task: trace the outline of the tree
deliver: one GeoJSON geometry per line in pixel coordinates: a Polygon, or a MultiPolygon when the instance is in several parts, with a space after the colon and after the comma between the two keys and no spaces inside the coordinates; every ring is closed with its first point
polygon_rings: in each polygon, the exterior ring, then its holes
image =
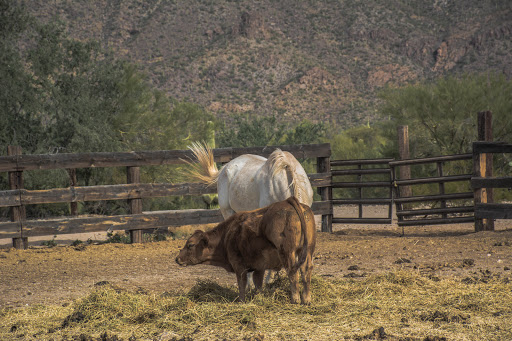
{"type": "Polygon", "coordinates": [[[119,101],[117,85],[123,70],[123,64],[104,54],[96,42],[80,42],[67,38],[62,23],[55,21],[45,24],[40,23],[27,15],[23,7],[12,1],[0,0],[2,23],[0,30],[1,39],[0,46],[0,122],[1,126],[0,137],[2,144],[16,144],[21,146],[25,153],[41,153],[115,150],[119,148],[118,139],[110,133],[111,119],[116,113],[116,106],[119,101]]]}
{"type": "Polygon", "coordinates": [[[120,99],[119,114],[115,117],[114,128],[119,135],[124,148],[134,150],[147,149],[151,150],[166,149],[185,149],[193,141],[199,141],[209,137],[216,125],[211,123],[214,119],[212,115],[208,113],[199,105],[187,102],[170,99],[161,91],[152,88],[148,83],[145,75],[137,71],[135,65],[126,65],[120,84],[120,99]]]}
{"type": "Polygon", "coordinates": [[[489,110],[493,112],[495,140],[512,141],[512,101],[510,95],[512,91],[512,82],[508,80],[501,74],[468,74],[460,77],[450,76],[436,81],[407,86],[403,88],[388,88],[379,95],[383,101],[380,110],[381,116],[387,120],[387,131],[390,141],[396,141],[396,126],[401,125],[409,125],[409,130],[411,154],[415,157],[432,156],[465,153],[471,151],[471,142],[477,140],[477,112],[489,110]]]}
{"type": "Polygon", "coordinates": [[[195,104],[174,100],[152,87],[144,74],[138,71],[136,66],[121,60],[116,60],[95,41],[79,41],[68,38],[63,24],[57,20],[43,24],[25,15],[26,11],[12,1],[0,0],[1,18],[0,35],[4,38],[0,42],[0,116],[0,140],[4,145],[11,144],[21,145],[25,153],[81,152],[153,149],[170,149],[185,148],[189,141],[204,139],[212,129],[206,122],[214,120],[204,109],[195,104]]]}
{"type": "Polygon", "coordinates": [[[388,143],[388,141],[382,134],[382,130],[380,126],[372,127],[366,125],[352,128],[343,131],[336,135],[331,139],[332,155],[333,159],[342,159],[346,160],[353,159],[363,159],[380,158],[384,149],[388,143]]]}
{"type": "MultiPolygon", "coordinates": [[[[33,66],[34,75],[38,82],[37,85],[43,92],[40,99],[45,120],[46,139],[49,152],[55,152],[60,151],[71,152],[114,151],[121,149],[120,139],[113,129],[114,121],[119,114],[120,98],[119,83],[123,76],[125,63],[104,54],[96,42],[80,42],[65,38],[63,26],[58,22],[44,25],[38,28],[39,38],[36,48],[30,51],[29,60],[33,66]]],[[[44,148],[41,152],[47,152],[44,148]]]]}
{"type": "MultiPolygon", "coordinates": [[[[171,99],[162,92],[152,88],[135,66],[113,58],[113,54],[103,50],[97,42],[72,40],[66,35],[64,25],[58,21],[41,23],[26,15],[27,11],[15,1],[0,0],[0,76],[0,143],[4,145],[20,145],[25,153],[29,154],[69,152],[81,152],[186,148],[189,141],[206,139],[214,128],[208,123],[213,118],[198,105],[171,99]]],[[[37,189],[68,186],[66,171],[51,171],[42,173],[28,172],[25,178],[26,188],[37,189]]],[[[113,169],[79,169],[79,182],[88,185],[127,181],[122,171],[113,169]]],[[[159,174],[150,168],[145,174],[168,178],[172,170],[159,174]]],[[[95,212],[103,211],[105,205],[99,205],[96,209],[92,204],[88,207],[95,212]]],[[[5,178],[0,179],[5,184],[5,178]]]]}
{"type": "Polygon", "coordinates": [[[326,132],[326,126],[322,123],[313,123],[308,120],[304,120],[298,125],[292,128],[288,131],[284,140],[284,144],[290,145],[301,144],[307,144],[318,143],[324,137],[326,132]]]}
{"type": "Polygon", "coordinates": [[[26,34],[28,27],[32,24],[32,20],[25,13],[21,7],[14,5],[12,1],[6,0],[0,0],[0,144],[4,145],[15,144],[22,144],[33,143],[41,138],[41,121],[39,117],[32,116],[30,112],[38,109],[37,100],[37,90],[33,85],[33,76],[25,70],[25,65],[18,47],[18,43],[26,34]]]}
{"type": "Polygon", "coordinates": [[[223,147],[240,147],[261,146],[287,144],[291,145],[296,144],[307,144],[320,142],[325,132],[325,126],[321,123],[315,124],[307,120],[302,121],[299,125],[293,126],[278,122],[275,116],[263,117],[235,116],[234,123],[230,127],[224,126],[220,128],[216,138],[217,143],[223,147]]]}
{"type": "MultiPolygon", "coordinates": [[[[410,150],[412,158],[471,153],[472,142],[477,140],[477,112],[490,110],[493,114],[493,127],[494,141],[512,141],[512,83],[503,74],[467,74],[459,77],[451,76],[434,81],[393,89],[389,88],[380,94],[383,101],[380,112],[387,120],[384,125],[386,135],[390,142],[386,148],[385,155],[397,157],[396,131],[397,125],[408,125],[410,150]]],[[[511,173],[510,155],[496,155],[494,159],[494,169],[495,175],[511,173]]],[[[471,162],[450,162],[444,169],[445,174],[454,174],[469,173],[473,170],[471,162]]],[[[413,175],[418,177],[433,176],[438,173],[434,166],[425,165],[412,168],[413,175]]],[[[466,183],[447,183],[446,191],[456,191],[469,190],[466,183]]]]}
{"type": "Polygon", "coordinates": [[[285,127],[283,123],[278,123],[275,116],[267,117],[236,116],[234,119],[234,124],[230,127],[222,127],[216,137],[216,141],[220,147],[239,147],[262,146],[278,144],[280,139],[285,133],[285,127]]]}

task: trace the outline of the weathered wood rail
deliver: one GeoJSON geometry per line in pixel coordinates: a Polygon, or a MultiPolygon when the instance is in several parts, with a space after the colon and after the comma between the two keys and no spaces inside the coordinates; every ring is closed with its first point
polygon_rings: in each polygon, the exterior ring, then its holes
{"type": "MultiPolygon", "coordinates": [[[[192,224],[202,224],[219,222],[223,219],[219,210],[191,210],[142,212],[141,200],[145,198],[207,194],[216,193],[216,187],[195,183],[172,184],[168,183],[140,183],[140,166],[147,166],[182,164],[193,157],[189,150],[108,153],[103,152],[95,153],[40,155],[22,155],[18,147],[10,147],[8,156],[0,156],[0,171],[9,173],[10,190],[0,191],[0,207],[11,207],[11,222],[0,222],[0,238],[13,238],[13,244],[18,247],[26,246],[27,238],[37,236],[106,231],[110,228],[130,231],[133,242],[142,241],[141,231],[145,229],[192,224]],[[93,168],[100,167],[127,167],[127,184],[91,186],[74,186],[44,190],[32,190],[23,188],[23,172],[34,170],[93,168]],[[68,217],[56,219],[32,220],[26,219],[23,208],[30,204],[59,203],[75,203],[83,201],[100,201],[103,200],[129,200],[130,214],[114,216],[76,217],[68,217]]],[[[331,180],[329,159],[331,154],[330,144],[312,144],[310,145],[275,146],[240,148],[221,148],[213,150],[215,162],[228,162],[235,157],[245,154],[255,154],[267,157],[277,148],[290,152],[298,159],[307,159],[316,158],[318,173],[308,174],[313,187],[317,187],[322,200],[314,202],[312,209],[315,213],[322,216],[322,231],[332,231],[332,204],[329,200],[331,180]]]]}

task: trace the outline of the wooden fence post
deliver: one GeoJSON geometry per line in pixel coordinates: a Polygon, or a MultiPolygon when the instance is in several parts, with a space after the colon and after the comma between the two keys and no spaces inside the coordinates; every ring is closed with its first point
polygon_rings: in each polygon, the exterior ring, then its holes
{"type": "MultiPolygon", "coordinates": [[[[493,141],[492,118],[492,112],[488,111],[483,112],[478,112],[478,141],[484,141],[491,142],[493,141]]],[[[492,177],[493,173],[493,155],[483,153],[475,156],[474,165],[474,172],[476,177],[492,177]]],[[[474,190],[474,197],[475,205],[478,203],[493,203],[493,188],[482,188],[474,190]]],[[[475,219],[475,231],[494,231],[494,219],[475,219]]]]}
{"type": "MultiPolygon", "coordinates": [[[[131,184],[134,183],[140,183],[140,167],[127,167],[127,183],[131,184]]],[[[131,214],[138,214],[142,213],[142,199],[138,198],[139,199],[128,199],[128,202],[131,214]]],[[[131,243],[143,243],[143,229],[137,230],[129,230],[130,235],[131,243]]]]}
{"type": "MultiPolygon", "coordinates": [[[[333,216],[332,199],[332,187],[319,187],[318,190],[322,201],[328,201],[330,204],[330,214],[322,215],[322,219],[321,232],[332,232],[332,220],[333,216]]],[[[330,157],[317,157],[317,173],[330,173],[331,171],[330,161],[330,157]]]]}
{"type": "MultiPolygon", "coordinates": [[[[17,249],[28,249],[28,238],[23,236],[23,223],[26,219],[26,209],[22,204],[20,199],[20,206],[15,206],[10,208],[11,216],[11,221],[19,223],[19,231],[20,237],[12,239],[13,243],[13,247],[17,249]]],[[[8,172],[8,176],[9,186],[10,190],[20,190],[24,188],[23,179],[23,171],[12,171],[8,172]]],[[[23,149],[19,146],[8,146],[7,151],[9,156],[21,155],[23,149]]]]}

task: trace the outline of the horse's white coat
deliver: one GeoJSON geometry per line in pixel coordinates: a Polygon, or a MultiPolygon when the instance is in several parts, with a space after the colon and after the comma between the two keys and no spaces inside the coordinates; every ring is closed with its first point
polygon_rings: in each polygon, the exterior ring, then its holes
{"type": "Polygon", "coordinates": [[[267,159],[257,155],[245,154],[234,159],[225,165],[218,171],[214,163],[211,150],[195,143],[191,148],[200,163],[193,175],[203,181],[211,183],[216,182],[220,209],[222,214],[225,219],[237,212],[253,210],[284,200],[293,195],[301,202],[311,207],[313,200],[313,190],[306,173],[301,165],[291,153],[276,149],[267,159]]]}

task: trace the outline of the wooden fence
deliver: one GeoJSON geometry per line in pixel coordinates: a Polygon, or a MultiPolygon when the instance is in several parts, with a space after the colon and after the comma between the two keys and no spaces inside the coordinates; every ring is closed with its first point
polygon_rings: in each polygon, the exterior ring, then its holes
{"type": "MultiPolygon", "coordinates": [[[[142,241],[142,230],[146,229],[181,225],[214,223],[223,220],[219,210],[189,210],[142,212],[141,200],[145,198],[208,194],[217,192],[215,186],[208,187],[198,183],[140,183],[140,166],[151,166],[180,164],[192,157],[192,152],[185,150],[109,153],[54,154],[50,155],[23,155],[18,147],[10,147],[8,151],[10,155],[0,157],[0,172],[8,172],[10,189],[0,191],[0,207],[11,207],[11,222],[0,222],[0,238],[12,238],[14,246],[22,248],[27,246],[27,238],[37,236],[106,231],[110,228],[129,231],[133,242],[142,241]],[[101,200],[129,200],[130,214],[113,216],[79,217],[67,217],[59,219],[27,220],[24,206],[31,204],[58,203],[75,203],[83,201],[98,201],[101,200]],[[118,185],[82,186],[75,186],[74,170],[78,168],[97,168],[100,167],[126,167],[127,183],[118,185]],[[68,169],[71,177],[72,187],[43,190],[26,190],[23,185],[23,173],[32,170],[49,170],[52,169],[68,169]]],[[[314,202],[312,209],[317,214],[322,215],[322,231],[330,231],[332,219],[332,204],[329,200],[331,179],[330,170],[330,144],[314,144],[310,145],[276,146],[241,148],[226,148],[214,149],[214,158],[216,162],[228,162],[232,159],[243,154],[255,154],[268,157],[272,151],[278,148],[289,152],[299,159],[308,159],[315,158],[317,162],[317,173],[308,175],[313,187],[317,187],[321,200],[314,202]]],[[[69,208],[73,213],[73,205],[69,208]]]]}
{"type": "MultiPolygon", "coordinates": [[[[36,155],[23,155],[18,147],[9,147],[8,152],[12,155],[0,157],[0,171],[8,173],[10,190],[0,191],[0,207],[11,207],[11,222],[0,222],[0,238],[12,238],[14,247],[25,248],[29,237],[75,233],[102,232],[111,229],[129,231],[133,242],[142,242],[142,230],[192,224],[204,224],[222,221],[220,210],[195,209],[151,212],[142,212],[141,201],[145,198],[196,195],[216,193],[216,187],[195,183],[140,183],[140,167],[179,164],[193,157],[189,150],[115,153],[99,153],[36,155]],[[129,204],[130,214],[111,216],[77,217],[73,216],[58,219],[26,220],[25,205],[53,203],[69,203],[72,216],[77,211],[73,205],[81,201],[127,200],[129,204]],[[76,168],[126,167],[127,183],[118,185],[76,186],[76,168]],[[25,189],[23,183],[23,173],[30,170],[68,169],[71,187],[42,190],[25,189]]],[[[298,159],[316,159],[318,173],[308,174],[312,186],[318,189],[320,200],[314,202],[312,207],[315,214],[322,215],[322,232],[332,232],[332,223],[391,224],[392,205],[395,204],[399,226],[461,223],[475,221],[475,230],[492,230],[494,219],[512,219],[512,204],[492,203],[490,195],[492,188],[512,188],[512,177],[490,178],[489,161],[492,153],[512,153],[512,145],[495,142],[474,142],[472,154],[466,154],[395,161],[391,159],[357,160],[330,160],[331,153],[330,144],[214,149],[214,161],[223,163],[243,154],[255,154],[267,156],[277,147],[290,152],[298,159]],[[402,179],[396,175],[399,168],[428,163],[436,164],[437,174],[431,177],[402,179]],[[473,174],[444,174],[444,164],[448,162],[472,160],[473,160],[473,174]],[[438,193],[431,195],[405,196],[401,188],[437,183],[438,193]],[[389,205],[389,216],[375,219],[363,217],[362,211],[363,205],[389,205]],[[359,218],[333,217],[333,205],[356,204],[359,208],[359,218]],[[381,187],[391,190],[387,198],[363,198],[362,189],[368,187],[381,187]],[[473,192],[445,193],[445,183],[463,181],[471,185],[473,192]],[[360,192],[357,198],[333,198],[332,188],[353,188],[360,192]],[[366,177],[372,174],[389,175],[389,180],[369,181],[366,177]],[[357,176],[357,181],[333,182],[332,177],[357,176]],[[421,204],[438,202],[439,206],[412,208],[409,204],[421,204]],[[335,169],[348,166],[352,169],[335,169]],[[462,200],[466,205],[455,204],[462,200]],[[362,168],[368,165],[375,168],[362,168]]]]}
{"type": "Polygon", "coordinates": [[[487,165],[491,155],[498,153],[505,153],[512,154],[512,144],[507,144],[500,142],[473,142],[473,153],[474,175],[471,179],[471,185],[474,190],[475,214],[475,231],[489,230],[493,230],[493,223],[494,219],[512,219],[512,204],[500,203],[493,203],[490,198],[490,191],[494,188],[512,188],[512,175],[504,177],[492,177],[492,173],[489,174],[487,165]]]}

